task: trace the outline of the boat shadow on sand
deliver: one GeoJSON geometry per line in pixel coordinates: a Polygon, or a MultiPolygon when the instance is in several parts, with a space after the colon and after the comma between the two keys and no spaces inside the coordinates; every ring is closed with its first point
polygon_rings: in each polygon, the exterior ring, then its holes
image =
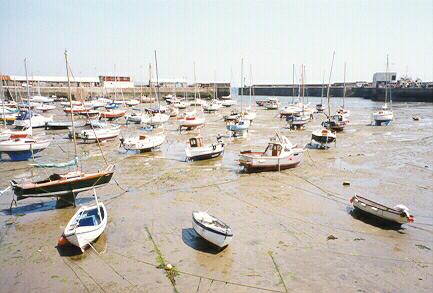
{"type": "Polygon", "coordinates": [[[224,250],[227,246],[223,248],[221,248],[211,243],[204,239],[199,235],[197,234],[193,228],[184,228],[186,229],[182,229],[182,239],[185,244],[190,247],[196,250],[206,253],[213,254],[217,254],[224,250]]]}
{"type": "Polygon", "coordinates": [[[347,210],[350,215],[355,219],[361,221],[365,223],[384,230],[393,230],[398,232],[399,233],[404,233],[405,228],[400,224],[395,223],[388,221],[385,220],[378,217],[353,208],[348,207],[347,210]]]}
{"type": "MultiPolygon", "coordinates": [[[[59,207],[56,199],[52,199],[52,200],[21,205],[15,207],[3,209],[1,211],[2,214],[7,215],[23,215],[54,210],[61,208],[74,207],[71,205],[63,207],[59,207]]],[[[76,199],[76,206],[83,205],[95,199],[92,197],[86,197],[82,198],[76,199]]]]}

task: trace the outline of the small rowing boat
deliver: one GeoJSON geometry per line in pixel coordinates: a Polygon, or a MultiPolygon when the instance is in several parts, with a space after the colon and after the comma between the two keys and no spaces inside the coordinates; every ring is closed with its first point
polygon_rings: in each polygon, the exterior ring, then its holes
{"type": "Polygon", "coordinates": [[[355,209],[373,216],[386,221],[399,224],[414,222],[414,217],[409,213],[409,209],[405,206],[400,204],[392,208],[386,206],[368,199],[358,195],[354,195],[350,200],[350,201],[355,209]]]}
{"type": "Polygon", "coordinates": [[[233,238],[233,233],[230,227],[226,224],[217,218],[205,212],[197,211],[192,212],[192,221],[193,229],[203,238],[209,242],[221,248],[225,247],[230,244],[233,238]]]}
{"type": "Polygon", "coordinates": [[[61,237],[58,242],[58,246],[63,246],[69,244],[79,247],[82,251],[93,242],[102,234],[106,227],[108,215],[104,203],[95,201],[98,203],[92,206],[84,206],[80,207],[68,223],[61,237]]]}

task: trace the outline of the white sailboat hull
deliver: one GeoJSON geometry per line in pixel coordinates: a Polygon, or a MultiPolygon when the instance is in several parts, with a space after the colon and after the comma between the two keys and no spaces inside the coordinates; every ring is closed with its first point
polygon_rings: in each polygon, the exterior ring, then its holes
{"type": "Polygon", "coordinates": [[[52,140],[40,140],[28,139],[22,138],[24,139],[20,139],[1,141],[0,144],[0,152],[13,152],[32,151],[36,152],[42,150],[46,148],[50,145],[51,141],[52,140]]]}
{"type": "MultiPolygon", "coordinates": [[[[45,124],[48,122],[52,122],[54,118],[50,117],[45,117],[41,115],[33,115],[31,118],[31,124],[32,128],[38,128],[45,127],[45,124]]],[[[25,119],[27,120],[15,120],[14,122],[14,126],[17,128],[30,128],[30,119],[25,119]]]]}
{"type": "Polygon", "coordinates": [[[122,144],[125,149],[128,150],[140,150],[138,151],[150,150],[154,148],[156,148],[162,145],[165,140],[165,135],[156,135],[152,136],[147,136],[143,139],[142,140],[139,136],[130,138],[124,140],[122,144]]]}
{"type": "Polygon", "coordinates": [[[117,137],[120,133],[120,127],[118,126],[112,126],[114,127],[106,128],[98,128],[85,130],[81,131],[80,135],[78,136],[85,141],[94,141],[99,140],[99,141],[111,139],[117,137]]]}

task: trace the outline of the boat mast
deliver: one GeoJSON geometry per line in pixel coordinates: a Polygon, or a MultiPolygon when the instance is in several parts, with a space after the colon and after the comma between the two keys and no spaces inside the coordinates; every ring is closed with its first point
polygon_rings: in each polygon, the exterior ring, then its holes
{"type": "Polygon", "coordinates": [[[157,89],[157,93],[158,107],[159,111],[161,109],[160,100],[159,95],[160,97],[159,81],[158,70],[157,55],[156,50],[154,50],[154,54],[156,67],[156,71],[157,85],[156,84],[157,89]]]}
{"type": "Polygon", "coordinates": [[[194,108],[194,112],[196,112],[197,96],[197,87],[196,76],[195,61],[193,63],[194,82],[194,101],[195,99],[194,108]]]}
{"type": "Polygon", "coordinates": [[[304,115],[304,107],[305,105],[304,100],[305,88],[304,81],[305,67],[306,66],[302,65],[301,77],[302,87],[302,115],[304,115]]]}
{"type": "Polygon", "coordinates": [[[255,99],[255,95],[253,83],[252,67],[251,65],[250,68],[251,81],[252,95],[250,99],[250,107],[253,107],[251,106],[252,100],[253,95],[254,97],[254,101],[255,99]]]}
{"type": "Polygon", "coordinates": [[[116,68],[116,64],[114,64],[114,97],[115,95],[114,100],[117,101],[117,83],[116,68]]]}
{"type": "Polygon", "coordinates": [[[241,89],[241,113],[243,110],[243,58],[241,58],[241,85],[240,83],[241,89]]]}
{"type": "Polygon", "coordinates": [[[294,97],[295,81],[295,64],[293,64],[292,67],[292,95],[291,104],[295,103],[294,102],[294,97]]]}
{"type": "Polygon", "coordinates": [[[343,92],[343,109],[345,108],[345,104],[346,88],[346,63],[344,63],[344,77],[343,92]]]}
{"type": "Polygon", "coordinates": [[[388,74],[389,67],[388,58],[388,53],[387,55],[386,70],[385,86],[385,106],[387,103],[387,90],[388,74]]]}
{"type": "Polygon", "coordinates": [[[31,119],[32,117],[32,113],[30,109],[30,93],[29,84],[27,68],[27,60],[25,57],[24,62],[24,63],[26,78],[27,95],[29,106],[30,120],[30,135],[32,135],[32,123],[31,119]]]}
{"type": "Polygon", "coordinates": [[[321,105],[323,105],[323,101],[324,85],[325,75],[325,71],[323,71],[322,80],[321,96],[321,105]]]}
{"type": "Polygon", "coordinates": [[[217,98],[217,94],[216,90],[217,92],[216,79],[216,70],[214,70],[214,100],[218,99],[217,98]]]}
{"type": "Polygon", "coordinates": [[[251,110],[252,94],[252,86],[253,82],[252,71],[252,64],[250,64],[250,79],[249,94],[249,107],[251,110]]]}
{"type": "Polygon", "coordinates": [[[5,98],[3,88],[3,77],[1,73],[0,74],[0,96],[2,103],[2,107],[4,126],[6,129],[7,121],[6,123],[5,108],[4,100],[5,98]]]}
{"type": "Polygon", "coordinates": [[[71,109],[70,114],[72,126],[72,134],[74,145],[75,156],[75,160],[77,171],[78,169],[78,153],[76,139],[76,134],[74,122],[74,117],[72,109],[73,109],[71,93],[70,78],[70,74],[69,76],[70,71],[69,67],[67,50],[66,49],[64,54],[65,58],[65,63],[67,76],[68,86],[68,97],[71,109]]]}
{"type": "Polygon", "coordinates": [[[335,56],[335,51],[333,51],[332,61],[331,66],[329,77],[327,90],[327,94],[328,110],[328,119],[330,119],[331,115],[330,95],[331,75],[332,76],[333,65],[335,56]]]}

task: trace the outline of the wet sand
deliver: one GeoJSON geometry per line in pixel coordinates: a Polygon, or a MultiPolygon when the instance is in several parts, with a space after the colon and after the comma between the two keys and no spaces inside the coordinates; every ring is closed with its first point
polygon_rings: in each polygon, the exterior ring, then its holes
{"type": "MultiPolygon", "coordinates": [[[[57,251],[56,242],[76,208],[55,209],[55,201],[51,199],[20,201],[10,214],[9,210],[12,194],[8,192],[0,197],[0,292],[48,291],[67,292],[77,291],[100,292],[263,292],[309,291],[330,292],[431,292],[433,269],[433,106],[425,103],[394,104],[395,122],[387,127],[369,127],[370,113],[381,104],[354,98],[345,101],[352,112],[351,123],[329,150],[306,150],[303,161],[297,168],[280,172],[245,174],[240,172],[237,162],[239,150],[263,150],[270,136],[277,131],[289,137],[292,143],[303,146],[310,141],[311,131],[318,128],[323,117],[319,115],[302,131],[293,131],[283,128],[285,122],[277,118],[277,112],[257,109],[257,118],[245,138],[225,138],[226,148],[223,158],[200,162],[185,162],[184,148],[189,132],[178,133],[174,119],[166,127],[167,141],[159,151],[136,155],[127,154],[119,148],[119,140],[103,143],[103,150],[109,161],[116,164],[115,178],[124,191],[113,181],[107,186],[97,190],[98,196],[106,205],[109,215],[107,229],[94,245],[83,254],[70,256],[74,251],[57,251]],[[352,215],[349,200],[356,192],[391,206],[401,203],[410,208],[417,221],[398,230],[378,225],[369,219],[352,215]],[[191,216],[192,210],[206,210],[231,225],[235,235],[231,244],[221,252],[212,249],[192,231],[191,216]],[[157,249],[178,271],[174,287],[163,269],[158,268],[157,249]],[[421,117],[421,121],[412,121],[413,114],[421,117]],[[342,181],[351,181],[351,186],[343,186],[342,181]]],[[[62,161],[72,158],[73,146],[64,131],[39,131],[56,138],[50,147],[38,155],[37,162],[62,161]]],[[[0,167],[0,187],[7,188],[9,179],[33,176],[46,177],[45,171],[32,169],[27,162],[1,162],[0,167]]],[[[104,168],[104,162],[95,144],[79,144],[84,171],[92,171],[104,168]]],[[[205,138],[213,141],[218,133],[227,135],[222,118],[230,110],[224,109],[216,114],[206,114],[207,124],[200,132],[205,138]]],[[[78,205],[93,203],[91,192],[79,194],[78,205]]],[[[136,125],[122,126],[122,133],[132,133],[138,130],[136,125]]],[[[69,117],[58,112],[57,116],[66,121],[69,117]]]]}

